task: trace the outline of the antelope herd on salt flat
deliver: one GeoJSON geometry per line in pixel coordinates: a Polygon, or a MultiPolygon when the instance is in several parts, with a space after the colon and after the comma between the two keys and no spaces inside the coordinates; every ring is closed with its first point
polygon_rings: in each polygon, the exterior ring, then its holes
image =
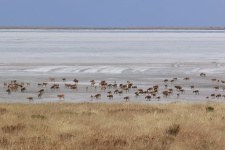
{"type": "MultiPolygon", "coordinates": [[[[163,90],[159,91],[159,85],[155,85],[146,89],[139,89],[137,85],[135,85],[130,81],[126,81],[126,84],[121,83],[119,84],[118,85],[116,80],[114,83],[108,83],[104,80],[100,81],[98,85],[97,86],[95,80],[91,80],[90,87],[97,91],[98,87],[100,87],[100,91],[98,92],[103,92],[108,94],[106,98],[110,99],[108,100],[113,100],[115,94],[121,96],[125,93],[127,93],[131,91],[134,92],[134,98],[139,98],[143,95],[145,96],[144,99],[148,101],[155,99],[159,101],[161,99],[160,95],[162,94],[163,98],[167,98],[172,95],[175,89],[177,93],[176,95],[178,99],[179,98],[181,94],[185,94],[185,90],[178,83],[178,78],[174,78],[170,80],[168,79],[163,80],[164,84],[163,90]],[[173,86],[167,90],[169,81],[173,86]],[[115,91],[113,93],[112,90],[113,90],[115,91]],[[110,90],[110,91],[106,91],[106,90],[110,90]]],[[[32,83],[17,82],[17,80],[11,80],[11,82],[9,83],[4,82],[4,88],[7,88],[6,91],[9,95],[13,92],[17,92],[20,88],[20,93],[27,93],[27,90],[31,84],[32,83]]],[[[62,88],[73,90],[78,90],[78,84],[79,80],[75,79],[73,80],[74,84],[70,84],[64,83],[67,81],[66,78],[62,78],[62,82],[63,81],[65,86],[62,88]]],[[[50,90],[53,91],[60,91],[60,84],[57,84],[55,78],[49,78],[52,85],[50,85],[50,90]]],[[[218,94],[212,93],[212,94],[206,97],[206,99],[212,98],[213,99],[217,98],[218,99],[223,98],[221,97],[225,98],[225,95],[218,94]]],[[[97,94],[91,95],[90,96],[90,100],[96,99],[100,99],[102,98],[102,94],[98,93],[97,94]]],[[[190,88],[195,95],[200,95],[200,91],[196,89],[194,85],[191,85],[190,88]]],[[[37,91],[37,97],[42,99],[42,95],[45,93],[45,89],[41,89],[37,91]]],[[[37,87],[40,87],[47,88],[49,83],[45,82],[41,82],[43,83],[37,83],[37,87]]],[[[59,100],[65,100],[65,94],[59,94],[55,96],[58,97],[59,100]]],[[[224,84],[225,82],[225,81],[221,81],[217,79],[214,78],[210,81],[224,84]]],[[[130,95],[128,96],[124,96],[123,98],[126,102],[130,101],[131,97],[130,95]]],[[[215,91],[219,91],[220,87],[218,85],[211,88],[215,90],[215,91]]],[[[186,77],[182,79],[187,82],[191,81],[190,77],[186,77]]],[[[33,101],[35,97],[27,97],[28,101],[33,101]]],[[[200,77],[206,78],[206,74],[201,72],[200,77]]],[[[225,86],[220,88],[224,91],[225,90],[225,86]]],[[[88,91],[88,86],[86,86],[86,91],[88,91]]]]}

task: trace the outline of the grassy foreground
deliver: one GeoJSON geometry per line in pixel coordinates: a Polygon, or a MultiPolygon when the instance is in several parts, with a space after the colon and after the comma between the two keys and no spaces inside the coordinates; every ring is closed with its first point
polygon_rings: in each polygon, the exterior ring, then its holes
{"type": "Polygon", "coordinates": [[[60,103],[38,104],[4,104],[0,103],[0,149],[30,149],[34,150],[38,149],[42,150],[47,149],[100,149],[104,150],[113,149],[152,149],[156,150],[165,149],[177,150],[186,149],[224,149],[225,145],[225,104],[221,103],[191,104],[174,103],[170,104],[151,104],[121,103],[117,104],[99,103],[60,103]],[[206,109],[209,105],[215,110],[206,109]]]}

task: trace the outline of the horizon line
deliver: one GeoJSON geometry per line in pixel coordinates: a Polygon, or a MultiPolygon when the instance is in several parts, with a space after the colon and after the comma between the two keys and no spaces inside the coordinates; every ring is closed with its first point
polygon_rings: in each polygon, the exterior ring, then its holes
{"type": "Polygon", "coordinates": [[[74,27],[58,26],[0,26],[0,29],[50,29],[48,30],[52,29],[71,30],[225,30],[225,27],[168,27],[164,26],[154,27],[74,27]]]}

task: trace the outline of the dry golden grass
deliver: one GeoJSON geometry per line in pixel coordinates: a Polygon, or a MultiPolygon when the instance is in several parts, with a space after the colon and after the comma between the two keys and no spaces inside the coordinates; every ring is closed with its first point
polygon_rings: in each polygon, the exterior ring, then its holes
{"type": "Polygon", "coordinates": [[[50,103],[48,104],[0,104],[0,149],[30,149],[34,150],[38,149],[42,150],[47,149],[100,149],[104,150],[117,149],[125,149],[129,150],[146,149],[162,150],[167,149],[175,150],[188,149],[224,149],[225,145],[225,104],[221,103],[189,104],[176,103],[168,104],[147,104],[125,103],[112,104],[104,103],[50,103]],[[214,107],[213,111],[207,111],[206,108],[208,106],[214,107]]]}

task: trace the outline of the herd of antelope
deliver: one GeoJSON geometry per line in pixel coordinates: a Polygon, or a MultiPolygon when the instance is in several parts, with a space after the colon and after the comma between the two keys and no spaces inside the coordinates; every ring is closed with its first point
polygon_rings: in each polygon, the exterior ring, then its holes
{"type": "MultiPolygon", "coordinates": [[[[122,96],[126,102],[130,101],[131,97],[132,93],[127,96],[129,92],[134,92],[132,97],[137,98],[143,97],[146,101],[156,100],[160,101],[161,97],[167,98],[173,95],[174,97],[174,91],[176,91],[176,97],[178,98],[185,93],[185,89],[179,84],[178,78],[173,78],[171,79],[166,79],[162,81],[164,85],[162,88],[158,85],[154,85],[146,89],[138,88],[138,85],[134,85],[131,81],[126,81],[124,85],[124,83],[117,83],[117,81],[113,81],[113,83],[110,83],[104,80],[103,80],[96,84],[95,80],[90,80],[90,85],[85,87],[88,92],[89,88],[94,89],[96,94],[90,96],[90,100],[96,99],[97,100],[102,98],[102,93],[107,93],[106,97],[110,100],[114,99],[115,95],[122,96]]],[[[66,83],[66,78],[62,78],[63,83],[64,81],[63,87],[59,87],[63,85],[58,84],[55,78],[50,78],[50,83],[45,82],[39,83],[38,82],[36,86],[40,88],[37,91],[37,98],[42,98],[42,96],[45,92],[45,88],[49,88],[52,91],[60,91],[61,88],[68,89],[73,91],[77,91],[80,87],[78,89],[78,85],[79,79],[73,79],[74,84],[70,84],[66,83]]],[[[4,82],[4,88],[6,88],[6,92],[10,95],[12,92],[16,92],[20,91],[22,93],[26,93],[31,83],[18,82],[17,80],[11,80],[11,82],[9,83],[4,82]]],[[[210,81],[217,83],[211,88],[218,92],[222,88],[222,93],[225,89],[225,86],[219,86],[219,83],[225,84],[225,81],[221,81],[214,78],[210,81]]],[[[210,98],[215,99],[225,98],[225,95],[212,93],[210,96],[206,96],[206,100],[210,98]]],[[[200,95],[200,91],[197,89],[195,89],[195,85],[190,85],[190,89],[194,95],[200,95]]],[[[65,100],[65,94],[56,94],[56,98],[60,100],[65,100]]],[[[190,82],[190,77],[183,78],[183,82],[190,82]]],[[[201,79],[206,77],[206,73],[201,73],[200,75],[201,79]]],[[[35,97],[26,97],[30,101],[34,101],[35,97]]]]}

